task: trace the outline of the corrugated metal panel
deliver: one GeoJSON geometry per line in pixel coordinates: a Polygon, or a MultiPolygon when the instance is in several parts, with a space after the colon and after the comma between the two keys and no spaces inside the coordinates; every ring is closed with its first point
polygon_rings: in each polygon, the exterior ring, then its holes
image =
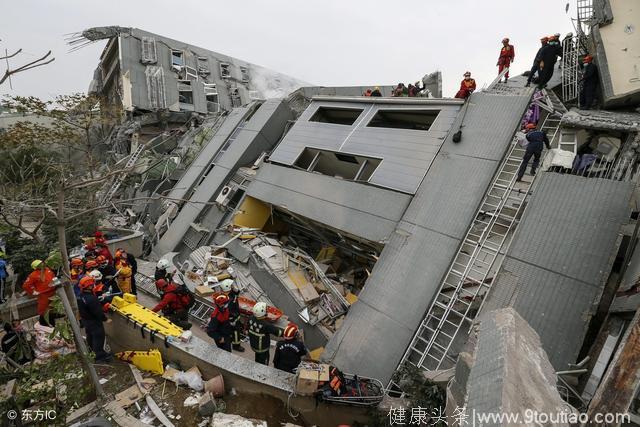
{"type": "Polygon", "coordinates": [[[284,206],[287,210],[351,234],[376,242],[386,240],[395,228],[411,198],[409,195],[365,185],[360,183],[336,180],[332,178],[271,164],[264,164],[246,191],[248,195],[278,206],[284,206]]]}
{"type": "Polygon", "coordinates": [[[630,209],[629,203],[633,187],[631,183],[551,173],[542,173],[515,235],[502,268],[485,303],[484,311],[511,306],[536,330],[555,369],[565,369],[568,363],[575,362],[590,320],[598,304],[615,255],[621,226],[629,221],[630,209]]]}
{"type": "Polygon", "coordinates": [[[505,152],[528,105],[530,94],[521,96],[490,95],[478,93],[472,99],[473,108],[469,108],[465,121],[463,141],[456,146],[448,136],[391,239],[385,247],[358,301],[351,309],[341,328],[327,344],[324,356],[346,371],[379,378],[384,381],[389,380],[401,358],[441,282],[499,164],[498,151],[505,152]]]}
{"type": "Polygon", "coordinates": [[[303,112],[298,120],[269,158],[274,162],[292,166],[300,154],[307,147],[373,157],[383,160],[369,180],[373,184],[412,194],[415,192],[450,129],[460,107],[459,105],[407,104],[388,105],[380,104],[368,104],[360,102],[332,102],[324,101],[315,101],[303,112]],[[384,109],[399,110],[440,110],[440,113],[428,131],[366,127],[377,112],[384,109]],[[328,107],[352,108],[364,110],[352,126],[307,121],[319,108],[328,107]]]}

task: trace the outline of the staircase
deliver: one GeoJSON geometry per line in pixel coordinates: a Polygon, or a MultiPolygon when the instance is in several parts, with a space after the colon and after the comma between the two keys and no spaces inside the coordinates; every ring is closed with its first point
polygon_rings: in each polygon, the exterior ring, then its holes
{"type": "MultiPolygon", "coordinates": [[[[399,364],[408,363],[425,370],[445,369],[454,365],[457,357],[456,351],[466,341],[468,330],[481,308],[504,257],[505,252],[521,215],[534,178],[527,176],[520,182],[516,183],[517,172],[525,151],[514,136],[506,155],[496,174],[456,255],[427,313],[399,364]]],[[[564,108],[555,95],[548,93],[545,100],[547,105],[553,107],[553,112],[549,113],[540,127],[546,131],[551,141],[556,139],[560,123],[560,116],[564,108]]]]}

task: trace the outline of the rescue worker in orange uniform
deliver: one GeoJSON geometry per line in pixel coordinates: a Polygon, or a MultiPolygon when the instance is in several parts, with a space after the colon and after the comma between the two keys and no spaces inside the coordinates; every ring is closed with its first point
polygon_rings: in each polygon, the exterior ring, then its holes
{"type": "Polygon", "coordinates": [[[80,277],[84,272],[84,268],[83,262],[81,258],[73,258],[70,262],[70,277],[71,281],[75,284],[79,281],[80,277]]]}
{"type": "Polygon", "coordinates": [[[475,80],[471,78],[471,73],[468,71],[464,73],[464,78],[461,82],[459,91],[456,94],[454,98],[465,99],[471,95],[476,88],[476,84],[475,80]]]}
{"type": "MultiPolygon", "coordinates": [[[[497,64],[499,68],[498,73],[502,73],[505,68],[509,68],[512,62],[514,62],[515,56],[514,46],[509,43],[509,38],[504,38],[502,41],[503,46],[501,48],[497,64]]],[[[507,71],[505,75],[505,84],[509,77],[509,72],[507,71]]]]}
{"type": "Polygon", "coordinates": [[[54,272],[46,266],[43,260],[34,260],[31,264],[32,269],[34,270],[27,278],[22,287],[27,294],[37,298],[37,314],[43,317],[47,310],[50,302],[49,298],[53,296],[55,292],[54,288],[50,286],[55,276],[54,272]]]}

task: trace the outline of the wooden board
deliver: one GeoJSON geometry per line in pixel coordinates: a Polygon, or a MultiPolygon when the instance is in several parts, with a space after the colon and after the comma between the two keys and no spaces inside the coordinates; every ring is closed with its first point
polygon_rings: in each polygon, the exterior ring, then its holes
{"type": "Polygon", "coordinates": [[[319,299],[320,296],[314,287],[307,279],[303,271],[299,270],[289,270],[288,274],[291,279],[298,289],[301,295],[305,302],[310,302],[319,299]]]}

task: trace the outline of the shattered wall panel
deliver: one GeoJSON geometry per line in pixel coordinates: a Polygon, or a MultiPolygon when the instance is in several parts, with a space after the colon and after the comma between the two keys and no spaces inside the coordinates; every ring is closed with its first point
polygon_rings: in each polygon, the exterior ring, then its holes
{"type": "Polygon", "coordinates": [[[538,333],[553,365],[559,370],[574,362],[581,347],[591,317],[595,312],[616,253],[621,226],[628,222],[630,211],[629,203],[633,187],[632,183],[549,173],[543,173],[538,180],[524,215],[517,229],[502,268],[485,303],[485,311],[508,306],[514,307],[538,333]]]}
{"type": "Polygon", "coordinates": [[[352,307],[342,326],[328,343],[323,357],[348,372],[354,372],[388,381],[395,370],[429,306],[484,195],[499,165],[499,160],[506,151],[528,105],[532,92],[519,96],[474,94],[471,101],[475,108],[469,108],[465,121],[463,141],[457,147],[451,140],[453,132],[450,132],[391,239],[384,249],[356,303],[352,307]]]}
{"type": "Polygon", "coordinates": [[[282,206],[294,213],[343,231],[376,242],[386,240],[395,228],[410,200],[411,196],[354,182],[342,181],[319,175],[271,164],[264,164],[247,190],[247,194],[277,206],[282,206]]]}

